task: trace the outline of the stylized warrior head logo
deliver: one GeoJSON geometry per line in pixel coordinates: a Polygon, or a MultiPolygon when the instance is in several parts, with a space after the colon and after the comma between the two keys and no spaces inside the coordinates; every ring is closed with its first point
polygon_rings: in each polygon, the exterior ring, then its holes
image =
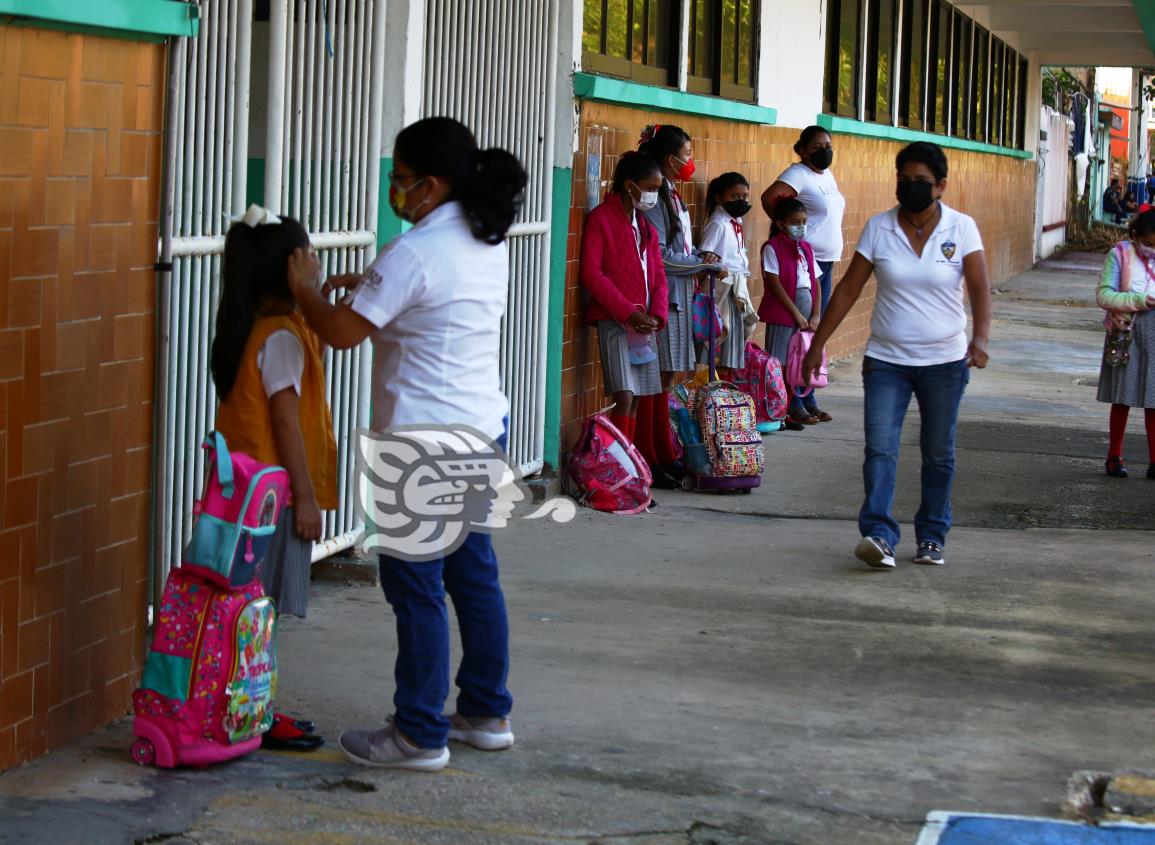
{"type": "MultiPolygon", "coordinates": [[[[500,448],[481,433],[465,426],[431,427],[394,428],[383,434],[358,430],[358,503],[366,524],[363,546],[367,550],[415,561],[437,559],[458,549],[472,531],[488,532],[507,526],[517,505],[528,498],[500,448]]],[[[558,522],[571,520],[577,509],[568,499],[568,508],[553,501],[527,517],[532,519],[549,513],[558,522]]]]}

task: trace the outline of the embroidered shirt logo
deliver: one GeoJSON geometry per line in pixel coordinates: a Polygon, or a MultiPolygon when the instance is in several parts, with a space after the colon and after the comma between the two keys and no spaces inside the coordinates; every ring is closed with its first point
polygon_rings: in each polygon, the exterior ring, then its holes
{"type": "Polygon", "coordinates": [[[952,241],[948,240],[941,244],[941,250],[944,257],[948,260],[952,259],[954,257],[956,250],[956,244],[952,241]]]}

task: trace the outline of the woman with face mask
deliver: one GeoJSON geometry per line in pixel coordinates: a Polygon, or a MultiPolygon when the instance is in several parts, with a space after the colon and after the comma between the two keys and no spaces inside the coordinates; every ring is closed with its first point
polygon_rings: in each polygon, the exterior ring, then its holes
{"type": "MultiPolygon", "coordinates": [[[[519,211],[528,176],[515,157],[502,149],[479,149],[471,132],[458,121],[440,117],[417,121],[397,135],[389,199],[396,214],[414,225],[385,248],[361,277],[341,277],[320,285],[322,271],[315,255],[300,249],[289,260],[290,289],[310,326],[327,345],[344,350],[370,339],[374,346],[371,428],[379,433],[400,427],[470,427],[504,448],[509,414],[499,371],[499,345],[509,281],[509,253],[505,238],[519,211]],[[324,294],[333,287],[353,290],[340,304],[331,304],[324,294]]],[[[441,558],[416,561],[381,555],[379,569],[383,590],[397,620],[394,710],[385,726],[372,730],[347,730],[338,741],[347,758],[363,766],[431,771],[443,768],[449,760],[448,739],[488,750],[508,749],[515,741],[508,718],[513,701],[505,685],[509,670],[508,621],[490,534],[476,531],[441,558]],[[450,647],[445,592],[453,598],[462,644],[456,712],[446,719],[443,713],[449,691],[450,647]]]]}
{"type": "Polygon", "coordinates": [[[943,565],[945,540],[951,525],[951,496],[955,467],[955,436],[959,407],[971,367],[984,368],[988,362],[987,346],[991,315],[991,301],[982,241],[973,218],[949,208],[941,199],[947,187],[948,161],[938,145],[917,141],[897,153],[897,206],[867,220],[850,266],[834,293],[804,362],[804,373],[813,373],[820,364],[823,348],[858,299],[873,272],[878,282],[863,370],[866,453],[864,468],[865,499],[858,518],[861,537],[854,554],[874,569],[893,569],[900,532],[892,511],[901,429],[912,396],[917,399],[921,419],[922,501],[914,520],[917,544],[914,563],[943,565]],[[964,292],[971,305],[974,332],[968,344],[964,292]]]}
{"type": "MultiPolygon", "coordinates": [[[[805,207],[798,199],[782,199],[775,206],[771,235],[762,248],[762,267],[765,292],[758,313],[759,319],[766,323],[766,351],[784,365],[787,359],[791,338],[799,331],[815,331],[821,316],[820,300],[816,293],[817,266],[813,250],[807,239],[808,217],[805,207]]],[[[791,430],[801,430],[806,426],[831,420],[831,415],[818,411],[813,390],[801,397],[802,385],[788,385],[791,397],[784,426],[791,430]]]]}
{"type": "Polygon", "coordinates": [[[843,245],[842,226],[846,202],[830,169],[834,153],[832,140],[828,130],[816,125],[805,128],[793,148],[801,160],[788,167],[762,194],[762,206],[773,220],[773,208],[781,199],[798,198],[806,209],[808,217],[807,239],[813,248],[820,273],[821,309],[826,310],[831,294],[833,264],[842,258],[843,245]]]}
{"type": "Polygon", "coordinates": [[[597,327],[605,393],[615,401],[611,420],[629,439],[634,440],[637,407],[641,398],[663,394],[654,334],[665,326],[668,306],[666,281],[657,232],[644,213],[656,204],[662,177],[657,162],[646,153],[627,152],[620,158],[614,172],[612,192],[586,218],[583,233],[579,276],[590,298],[585,314],[587,323],[597,327]]]}
{"type": "Polygon", "coordinates": [[[1155,480],[1155,317],[1151,314],[1155,306],[1155,209],[1144,207],[1129,226],[1129,238],[1116,245],[1109,253],[1099,280],[1097,302],[1106,312],[1105,327],[1107,331],[1097,397],[1099,401],[1111,404],[1109,423],[1109,445],[1105,468],[1106,474],[1113,477],[1126,478],[1128,474],[1123,461],[1123,443],[1130,407],[1143,407],[1148,441],[1149,463],[1145,478],[1155,480]]]}
{"type": "MultiPolygon", "coordinates": [[[[639,151],[649,154],[658,162],[663,176],[657,204],[645,212],[657,232],[668,284],[669,307],[667,325],[657,334],[657,347],[664,391],[668,389],[678,375],[696,371],[698,357],[693,334],[692,305],[701,274],[709,269],[723,279],[728,274],[718,255],[694,249],[689,209],[675,183],[690,182],[695,170],[690,136],[680,128],[670,125],[653,125],[643,130],[639,151]]],[[[669,419],[665,395],[645,399],[638,405],[636,445],[652,467],[655,487],[678,488],[683,473],[669,419]]]]}

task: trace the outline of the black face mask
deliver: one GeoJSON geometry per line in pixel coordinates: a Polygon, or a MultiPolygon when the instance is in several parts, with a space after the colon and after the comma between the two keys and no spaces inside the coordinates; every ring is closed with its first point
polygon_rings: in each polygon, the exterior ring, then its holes
{"type": "Polygon", "coordinates": [[[833,159],[833,150],[830,148],[819,148],[811,153],[808,160],[813,167],[819,170],[824,170],[830,167],[833,159]]]}
{"type": "Polygon", "coordinates": [[[934,202],[933,194],[934,184],[923,181],[902,181],[897,184],[896,196],[902,208],[910,213],[915,214],[923,212],[934,202]]]}
{"type": "Polygon", "coordinates": [[[731,200],[721,205],[732,218],[740,218],[750,211],[752,207],[746,200],[731,200]]]}

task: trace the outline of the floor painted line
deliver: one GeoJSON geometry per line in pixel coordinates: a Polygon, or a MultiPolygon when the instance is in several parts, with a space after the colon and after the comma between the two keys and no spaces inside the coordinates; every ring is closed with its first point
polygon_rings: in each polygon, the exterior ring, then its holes
{"type": "Polygon", "coordinates": [[[1155,826],[1125,822],[1105,823],[1097,827],[1079,823],[1046,818],[1015,816],[949,813],[936,811],[928,814],[927,821],[915,845],[1155,845],[1155,826]]]}

